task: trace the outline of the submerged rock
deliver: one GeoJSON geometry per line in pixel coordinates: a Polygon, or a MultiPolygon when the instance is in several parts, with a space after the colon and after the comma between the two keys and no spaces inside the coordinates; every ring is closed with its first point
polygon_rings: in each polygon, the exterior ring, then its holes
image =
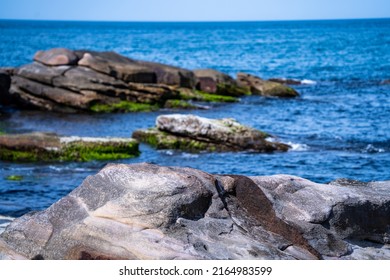
{"type": "Polygon", "coordinates": [[[326,185],[316,183],[297,177],[285,175],[251,177],[232,175],[214,175],[190,168],[166,167],[148,164],[110,164],[94,176],[89,176],[79,187],[44,211],[27,214],[13,221],[0,236],[0,259],[20,258],[39,259],[369,259],[390,259],[389,237],[390,231],[390,182],[373,182],[366,187],[326,185]]]}
{"type": "Polygon", "coordinates": [[[232,119],[209,119],[192,115],[173,114],[171,115],[160,115],[156,120],[156,128],[141,130],[137,130],[133,133],[132,137],[142,142],[145,142],[159,149],[174,149],[190,151],[249,151],[262,152],[287,151],[290,146],[280,143],[267,141],[268,134],[263,132],[243,125],[232,119]]]}
{"type": "Polygon", "coordinates": [[[252,94],[258,94],[264,96],[278,97],[289,98],[298,96],[299,94],[292,88],[277,82],[267,81],[255,76],[245,73],[237,73],[237,82],[239,86],[245,87],[249,87],[252,94]]]}
{"type": "Polygon", "coordinates": [[[102,160],[111,160],[129,158],[139,155],[138,142],[131,138],[101,138],[66,136],[60,136],[53,134],[34,132],[36,133],[16,134],[10,134],[0,135],[0,160],[13,161],[79,161],[102,160]]]}

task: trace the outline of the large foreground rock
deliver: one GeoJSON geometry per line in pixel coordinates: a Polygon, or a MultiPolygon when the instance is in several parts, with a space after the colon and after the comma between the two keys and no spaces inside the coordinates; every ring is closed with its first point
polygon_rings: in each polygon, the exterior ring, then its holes
{"type": "Polygon", "coordinates": [[[122,165],[108,165],[96,175],[88,177],[79,187],[44,211],[28,214],[13,221],[0,236],[0,259],[20,258],[49,259],[390,259],[389,237],[390,231],[390,182],[375,182],[364,185],[339,183],[329,185],[319,184],[297,177],[285,175],[254,177],[231,175],[214,175],[190,168],[164,167],[148,164],[122,165]]]}
{"type": "Polygon", "coordinates": [[[256,94],[264,96],[277,97],[289,98],[299,96],[298,92],[294,90],[294,89],[283,84],[282,83],[264,80],[256,76],[250,74],[244,73],[237,73],[237,82],[239,86],[245,87],[249,87],[252,94],[256,94]]]}
{"type": "Polygon", "coordinates": [[[156,120],[156,128],[137,130],[133,133],[132,137],[142,142],[145,142],[159,149],[175,149],[195,152],[198,151],[249,151],[262,152],[287,151],[289,147],[288,145],[276,142],[271,142],[267,140],[270,135],[261,131],[245,126],[232,119],[210,119],[193,115],[171,114],[173,115],[160,115],[156,120]]]}
{"type": "Polygon", "coordinates": [[[78,161],[101,160],[111,160],[129,158],[139,155],[138,143],[135,139],[129,138],[101,138],[66,136],[60,136],[53,134],[34,132],[36,133],[16,134],[12,134],[0,135],[0,160],[13,161],[78,161]]]}

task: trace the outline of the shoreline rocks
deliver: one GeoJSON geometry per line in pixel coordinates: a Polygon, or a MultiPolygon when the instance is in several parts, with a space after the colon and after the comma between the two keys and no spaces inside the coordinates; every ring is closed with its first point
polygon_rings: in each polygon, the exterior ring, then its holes
{"type": "Polygon", "coordinates": [[[341,181],[331,185],[314,183],[298,177],[287,175],[261,176],[215,175],[191,168],[167,167],[149,164],[109,164],[96,175],[87,177],[79,187],[44,211],[30,213],[14,220],[0,236],[0,259],[24,258],[33,259],[231,259],[390,259],[390,182],[369,182],[365,187],[355,184],[345,184],[341,181]]]}
{"type": "MultiPolygon", "coordinates": [[[[211,69],[190,70],[159,63],[131,59],[113,52],[101,52],[85,50],[71,50],[63,48],[57,48],[36,52],[33,63],[12,69],[3,69],[0,73],[0,104],[7,105],[13,104],[20,108],[45,110],[68,113],[87,112],[126,112],[149,111],[167,107],[172,108],[172,104],[178,104],[177,108],[188,109],[192,107],[184,104],[187,100],[207,102],[234,102],[238,101],[237,97],[259,93],[258,87],[244,81],[236,80],[224,73],[211,69]]],[[[297,95],[294,90],[280,84],[265,81],[260,92],[265,96],[272,96],[291,97],[297,95]]]]}
{"type": "Polygon", "coordinates": [[[65,136],[59,136],[55,134],[34,132],[35,133],[17,134],[8,134],[0,135],[0,160],[11,161],[33,162],[38,161],[79,161],[102,160],[114,160],[134,157],[139,155],[138,143],[135,139],[129,138],[97,138],[87,137],[65,136]]]}
{"type": "Polygon", "coordinates": [[[246,151],[263,152],[286,151],[291,147],[282,143],[267,141],[268,134],[243,125],[232,119],[209,119],[192,115],[173,114],[171,115],[160,115],[156,120],[156,127],[148,129],[134,131],[132,137],[142,142],[144,142],[159,149],[171,149],[188,151],[192,152],[207,151],[246,151]]]}

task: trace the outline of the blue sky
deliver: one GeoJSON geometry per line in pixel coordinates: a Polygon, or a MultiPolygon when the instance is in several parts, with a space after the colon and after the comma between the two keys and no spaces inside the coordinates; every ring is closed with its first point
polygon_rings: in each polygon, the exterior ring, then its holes
{"type": "Polygon", "coordinates": [[[283,20],[314,19],[382,18],[390,16],[390,0],[111,0],[105,1],[93,0],[0,0],[0,19],[36,19],[59,20],[98,20],[121,21],[202,21],[283,20]]]}

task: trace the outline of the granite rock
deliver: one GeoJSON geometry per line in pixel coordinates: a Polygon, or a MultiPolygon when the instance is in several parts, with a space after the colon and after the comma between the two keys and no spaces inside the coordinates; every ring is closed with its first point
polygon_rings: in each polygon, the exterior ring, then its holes
{"type": "Polygon", "coordinates": [[[262,176],[214,175],[192,168],[166,167],[149,164],[110,164],[93,176],[89,176],[79,187],[44,211],[27,214],[14,220],[0,236],[0,258],[59,259],[390,259],[389,241],[390,207],[389,182],[371,182],[367,187],[318,184],[301,178],[288,175],[262,176]]]}

